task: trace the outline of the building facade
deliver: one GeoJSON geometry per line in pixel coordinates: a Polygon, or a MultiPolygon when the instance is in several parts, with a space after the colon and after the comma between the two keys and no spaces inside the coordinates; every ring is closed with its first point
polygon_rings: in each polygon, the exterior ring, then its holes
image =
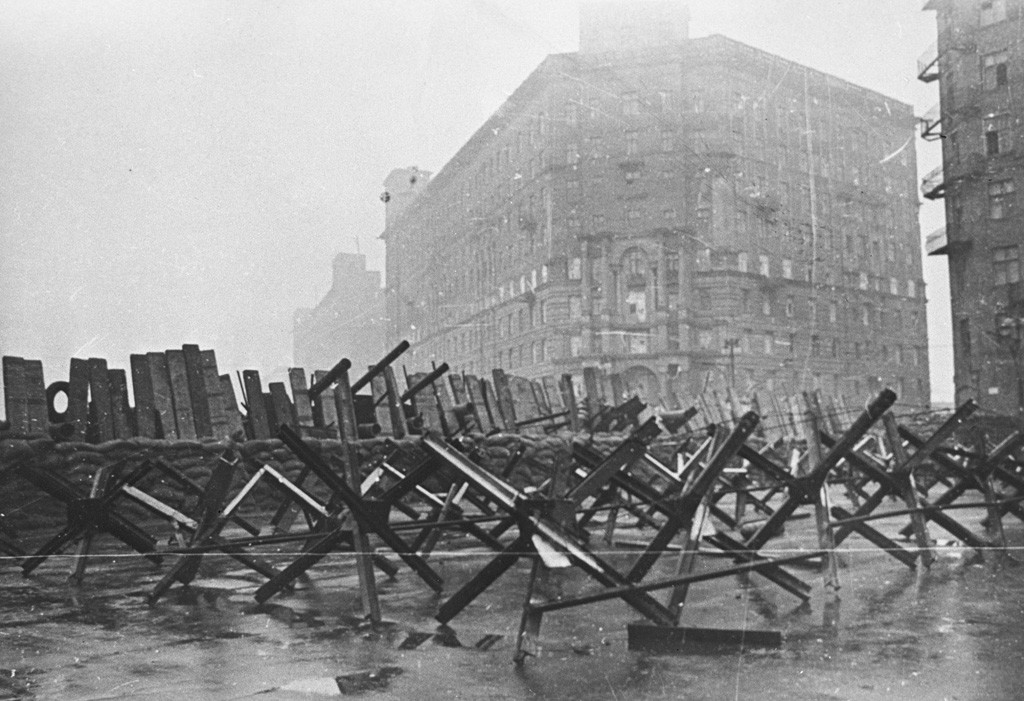
{"type": "Polygon", "coordinates": [[[909,405],[929,402],[927,342],[917,209],[914,119],[910,106],[721,36],[691,39],[680,36],[661,46],[629,41],[624,49],[608,48],[613,34],[592,31],[581,52],[549,56],[401,212],[389,219],[384,232],[390,340],[410,339],[415,356],[479,374],[497,366],[528,377],[574,373],[589,365],[620,376],[626,389],[654,402],[686,401],[708,387],[734,386],[739,393],[817,389],[858,398],[887,384],[909,405]]]}
{"type": "Polygon", "coordinates": [[[386,353],[386,325],[384,295],[380,271],[366,270],[366,256],[361,254],[341,253],[334,258],[332,273],[332,287],[316,307],[299,309],[295,313],[293,330],[294,352],[294,365],[308,370],[328,370],[345,356],[352,361],[355,376],[361,374],[358,370],[376,362],[386,353]]]}
{"type": "Polygon", "coordinates": [[[1024,186],[1024,8],[1022,0],[933,0],[924,7],[937,13],[937,44],[920,60],[919,79],[939,84],[940,102],[924,119],[923,137],[942,139],[942,165],[924,179],[923,196],[935,199],[944,198],[946,218],[945,237],[936,237],[928,252],[948,257],[953,322],[955,393],[957,404],[972,397],[985,408],[1007,414],[1024,413],[1024,295],[1021,288],[1021,248],[1024,243],[1024,221],[1015,192],[1024,186]]]}

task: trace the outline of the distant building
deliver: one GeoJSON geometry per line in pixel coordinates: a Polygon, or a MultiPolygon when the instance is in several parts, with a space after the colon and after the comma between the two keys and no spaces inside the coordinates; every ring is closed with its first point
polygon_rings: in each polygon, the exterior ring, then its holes
{"type": "Polygon", "coordinates": [[[732,385],[740,391],[819,389],[860,398],[888,384],[910,405],[929,403],[925,296],[921,270],[913,112],[906,104],[721,36],[687,40],[681,4],[628,2],[627,22],[611,7],[582,16],[580,53],[550,55],[401,211],[388,213],[385,231],[389,340],[410,339],[414,356],[480,374],[498,366],[528,377],[574,373],[589,365],[620,376],[626,389],[652,401],[690,400],[705,388],[732,385]],[[639,16],[646,6],[657,21],[639,16]]]}
{"type": "Polygon", "coordinates": [[[353,377],[358,376],[363,369],[379,360],[386,352],[385,342],[386,328],[384,299],[380,271],[366,270],[366,256],[361,254],[341,253],[334,258],[332,288],[316,307],[297,310],[294,319],[294,365],[310,371],[318,369],[328,370],[345,356],[353,362],[353,377]]]}
{"type": "Polygon", "coordinates": [[[973,397],[985,408],[1004,413],[1024,412],[1024,293],[1021,286],[1021,245],[1024,241],[1024,217],[1015,194],[1024,184],[1024,1],[1012,0],[931,0],[924,8],[937,12],[938,42],[919,61],[919,78],[926,82],[939,81],[940,103],[923,118],[923,138],[942,140],[942,165],[927,176],[922,186],[924,197],[945,200],[946,224],[944,236],[938,232],[929,244],[929,254],[948,256],[954,337],[954,374],[956,403],[973,397]]]}

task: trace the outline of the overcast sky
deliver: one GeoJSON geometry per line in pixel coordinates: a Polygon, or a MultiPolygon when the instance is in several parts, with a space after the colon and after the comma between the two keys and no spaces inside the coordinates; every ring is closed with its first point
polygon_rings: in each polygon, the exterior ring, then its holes
{"type": "MultiPolygon", "coordinates": [[[[48,2],[6,0],[0,4],[0,327],[0,353],[43,359],[48,381],[66,378],[69,357],[106,356],[114,367],[128,367],[128,354],[197,344],[217,350],[222,371],[254,367],[278,376],[291,361],[291,318],[296,307],[315,305],[330,286],[330,261],[338,251],[363,251],[373,267],[383,268],[381,182],[392,167],[413,165],[436,172],[548,53],[575,51],[578,45],[577,2],[568,0],[212,1],[48,2]]],[[[914,0],[691,0],[691,36],[719,33],[909,102],[920,115],[937,100],[937,89],[916,81],[916,59],[935,38],[934,16],[914,0]]],[[[944,260],[926,260],[934,399],[950,402],[952,395],[948,296],[944,260]]],[[[942,224],[941,205],[922,208],[922,236],[942,224]]],[[[921,173],[938,164],[938,149],[917,141],[921,173]]]]}

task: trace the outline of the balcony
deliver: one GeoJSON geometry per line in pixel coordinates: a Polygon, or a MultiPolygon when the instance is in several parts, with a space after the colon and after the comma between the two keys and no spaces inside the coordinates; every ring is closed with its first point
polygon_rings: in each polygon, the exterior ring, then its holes
{"type": "Polygon", "coordinates": [[[927,141],[934,141],[942,138],[941,127],[942,117],[940,109],[940,104],[936,103],[923,116],[919,118],[921,129],[921,138],[927,141]]]}
{"type": "Polygon", "coordinates": [[[921,190],[922,196],[927,199],[934,200],[944,197],[945,189],[945,184],[942,166],[940,165],[935,168],[931,171],[922,179],[921,190]]]}
{"type": "Polygon", "coordinates": [[[918,72],[917,77],[921,82],[929,83],[939,79],[939,67],[938,63],[939,55],[937,49],[937,43],[933,42],[917,60],[917,66],[918,72]]]}

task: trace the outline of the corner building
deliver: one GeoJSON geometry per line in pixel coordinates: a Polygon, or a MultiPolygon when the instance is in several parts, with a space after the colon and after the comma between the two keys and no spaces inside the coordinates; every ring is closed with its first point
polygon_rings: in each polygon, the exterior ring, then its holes
{"type": "Polygon", "coordinates": [[[905,104],[721,36],[673,41],[656,47],[624,40],[636,35],[589,32],[583,22],[580,53],[549,56],[425,187],[386,216],[387,294],[390,341],[409,338],[419,363],[447,361],[454,369],[483,374],[496,366],[530,378],[595,367],[620,376],[626,389],[651,402],[692,402],[696,392],[733,385],[740,394],[817,388],[854,397],[891,385],[908,405],[929,403],[924,287],[921,269],[912,108],[905,104]]]}
{"type": "Polygon", "coordinates": [[[1024,215],[1018,202],[1024,176],[1024,1],[1014,0],[931,0],[924,7],[937,13],[937,44],[919,60],[919,78],[926,82],[938,81],[940,101],[924,118],[923,138],[942,140],[943,163],[924,179],[923,196],[933,199],[944,198],[946,218],[945,236],[935,236],[928,253],[948,257],[953,329],[955,399],[958,404],[971,397],[987,410],[1013,415],[1024,413],[1024,292],[1021,285],[1021,249],[1024,242],[1024,215]]]}

